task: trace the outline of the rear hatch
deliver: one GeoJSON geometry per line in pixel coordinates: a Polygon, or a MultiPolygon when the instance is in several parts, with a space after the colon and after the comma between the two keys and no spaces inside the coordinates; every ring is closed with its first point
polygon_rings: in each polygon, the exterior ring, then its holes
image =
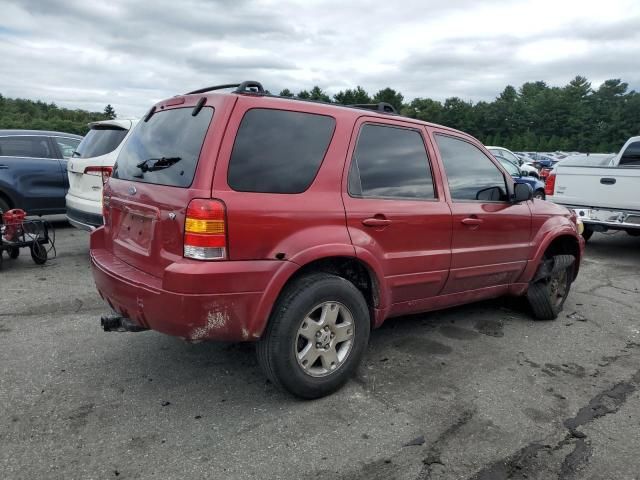
{"type": "Polygon", "coordinates": [[[194,198],[210,198],[213,173],[217,150],[223,129],[213,129],[214,125],[224,125],[225,109],[230,102],[219,96],[213,95],[206,97],[198,96],[176,97],[156,107],[155,111],[140,122],[131,134],[119,155],[112,175],[105,190],[106,248],[124,262],[154,276],[161,278],[166,267],[182,258],[185,215],[188,204],[194,198]],[[203,107],[195,104],[199,101],[206,102],[203,107]]]}
{"type": "Polygon", "coordinates": [[[95,123],[90,125],[90,130],[78,146],[67,164],[69,183],[69,193],[73,196],[84,199],[101,202],[103,175],[102,171],[103,167],[112,167],[116,160],[119,149],[132,125],[132,120],[118,120],[95,123]]]}

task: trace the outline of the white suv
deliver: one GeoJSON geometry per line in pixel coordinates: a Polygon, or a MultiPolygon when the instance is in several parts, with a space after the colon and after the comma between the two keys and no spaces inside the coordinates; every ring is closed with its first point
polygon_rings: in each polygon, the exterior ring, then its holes
{"type": "Polygon", "coordinates": [[[90,130],[79,145],[67,163],[67,169],[69,181],[69,188],[66,198],[67,217],[70,223],[78,228],[91,231],[103,224],[102,209],[102,191],[103,185],[111,174],[118,155],[127,138],[139,120],[117,119],[89,123],[90,130]]]}
{"type": "Polygon", "coordinates": [[[511,151],[503,147],[495,146],[487,146],[486,148],[495,156],[500,156],[513,163],[519,167],[521,171],[526,172],[527,175],[539,179],[540,177],[539,171],[532,165],[524,161],[516,155],[511,151]]]}

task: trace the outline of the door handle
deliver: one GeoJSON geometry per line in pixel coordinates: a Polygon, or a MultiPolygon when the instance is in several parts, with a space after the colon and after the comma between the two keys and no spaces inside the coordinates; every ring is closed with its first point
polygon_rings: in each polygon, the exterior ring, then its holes
{"type": "Polygon", "coordinates": [[[8,165],[4,165],[0,164],[0,169],[9,169],[9,166],[8,165]]]}
{"type": "Polygon", "coordinates": [[[465,218],[461,220],[461,223],[468,226],[478,226],[483,223],[483,220],[478,218],[470,217],[469,218],[465,218]]]}
{"type": "Polygon", "coordinates": [[[616,179],[614,178],[601,178],[600,181],[601,184],[608,185],[612,185],[616,183],[616,179]]]}
{"type": "Polygon", "coordinates": [[[369,218],[362,220],[362,224],[366,226],[373,227],[384,227],[389,225],[393,222],[391,220],[384,218],[380,218],[372,217],[374,218],[369,218]]]}

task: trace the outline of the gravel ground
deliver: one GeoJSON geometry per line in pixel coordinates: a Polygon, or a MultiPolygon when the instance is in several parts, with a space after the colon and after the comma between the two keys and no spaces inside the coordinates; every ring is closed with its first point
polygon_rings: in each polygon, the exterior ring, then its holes
{"type": "Polygon", "coordinates": [[[373,334],[366,358],[357,376],[340,392],[318,401],[299,401],[279,392],[264,380],[249,344],[191,344],[157,333],[102,333],[99,316],[107,312],[94,289],[88,262],[88,234],[58,223],[57,258],[39,268],[24,254],[16,261],[5,260],[0,279],[0,476],[4,479],[128,479],[132,478],[295,479],[320,477],[346,479],[640,479],[640,272],[640,237],[595,234],[587,248],[587,256],[560,318],[553,322],[534,322],[518,301],[502,300],[391,320],[373,334]]]}

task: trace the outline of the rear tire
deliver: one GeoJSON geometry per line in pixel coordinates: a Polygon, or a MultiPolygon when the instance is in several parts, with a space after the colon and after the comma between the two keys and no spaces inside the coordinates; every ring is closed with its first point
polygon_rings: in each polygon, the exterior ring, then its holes
{"type": "Polygon", "coordinates": [[[368,343],[370,330],[370,318],[368,306],[361,292],[350,282],[338,276],[324,273],[317,273],[298,278],[282,292],[275,306],[265,333],[257,345],[258,360],[267,377],[275,386],[301,398],[312,399],[327,395],[339,389],[354,373],[361,361],[368,343]]]}
{"type": "Polygon", "coordinates": [[[627,234],[631,236],[636,237],[640,236],[640,230],[636,229],[630,229],[626,230],[627,234]]]}
{"type": "Polygon", "coordinates": [[[539,271],[547,269],[549,273],[530,284],[527,293],[527,298],[536,320],[555,320],[561,311],[568,295],[573,278],[573,272],[575,257],[568,255],[560,255],[549,258],[544,258],[539,271]],[[568,266],[560,269],[555,267],[556,264],[567,263],[571,261],[568,266]]]}

